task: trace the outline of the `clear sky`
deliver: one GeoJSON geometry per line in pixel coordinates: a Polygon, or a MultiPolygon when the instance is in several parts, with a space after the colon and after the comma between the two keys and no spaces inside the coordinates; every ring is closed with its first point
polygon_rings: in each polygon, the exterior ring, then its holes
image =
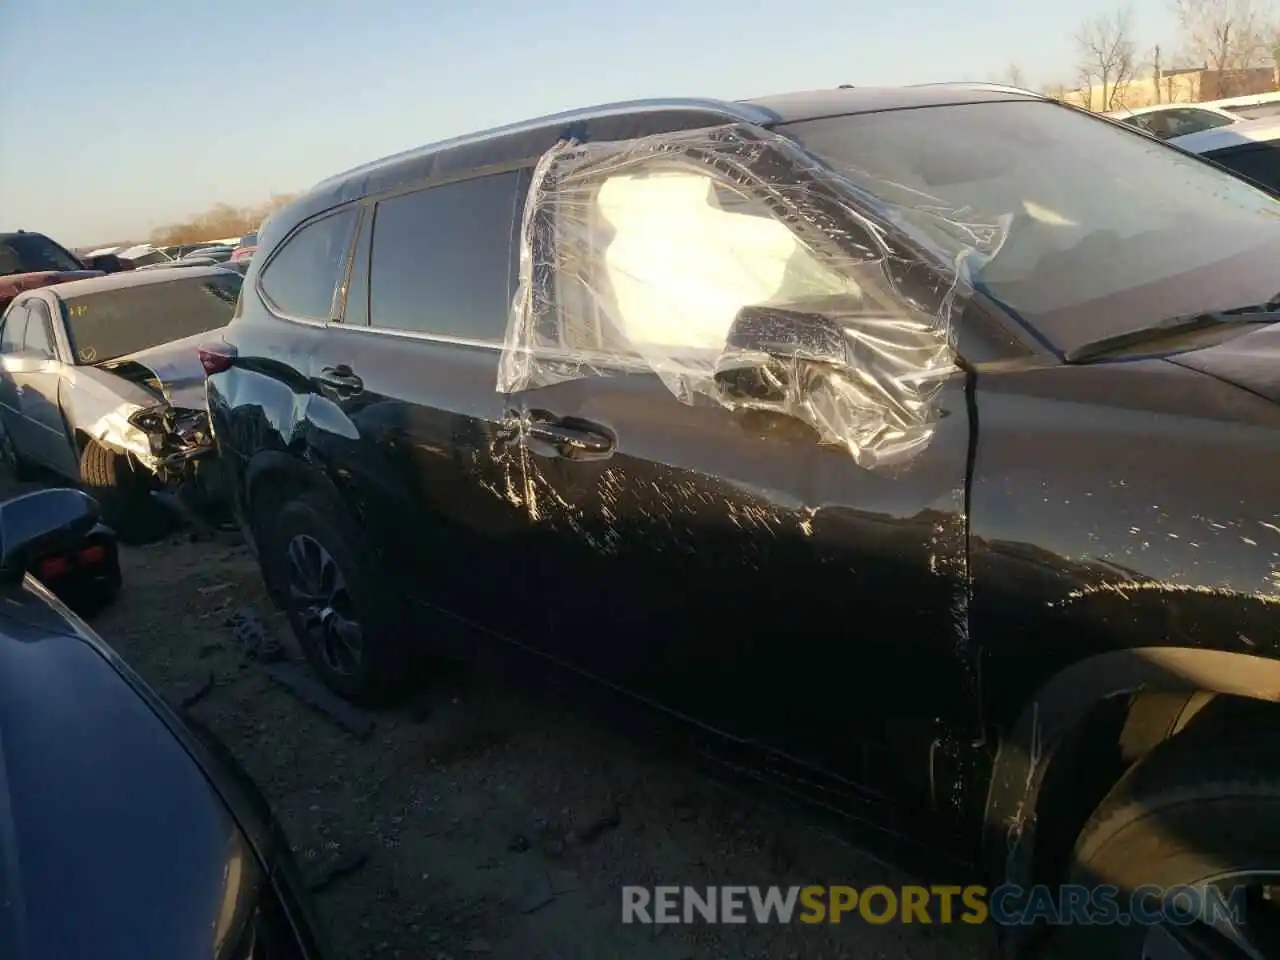
{"type": "MultiPolygon", "coordinates": [[[[485,0],[456,4],[403,0],[64,0],[47,4],[0,2],[0,229],[38,229],[69,245],[147,236],[152,228],[222,203],[257,204],[273,193],[293,193],[358,163],[432,140],[552,111],[618,99],[655,96],[705,96],[735,98],[848,83],[871,86],[943,80],[995,79],[1013,60],[1032,84],[1072,81],[1076,57],[1072,37],[1082,20],[1117,9],[1109,0],[1046,3],[1040,0],[562,0],[550,3],[485,0]]],[[[1173,43],[1175,30],[1163,0],[1134,0],[1134,33],[1140,47],[1173,43]]]]}

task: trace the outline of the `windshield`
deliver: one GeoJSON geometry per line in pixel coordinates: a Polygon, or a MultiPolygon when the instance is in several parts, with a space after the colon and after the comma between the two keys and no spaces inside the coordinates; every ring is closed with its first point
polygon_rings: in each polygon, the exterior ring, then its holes
{"type": "Polygon", "coordinates": [[[188,277],[181,271],[175,271],[175,279],[111,289],[65,298],[64,305],[68,336],[78,364],[96,364],[225,326],[230,321],[243,279],[237,273],[221,272],[211,276],[188,277]]]}
{"type": "Polygon", "coordinates": [[[1267,301],[1280,287],[1280,201],[1209,163],[1085,113],[1044,101],[1010,101],[892,111],[793,123],[778,128],[856,184],[896,207],[905,228],[947,263],[967,251],[982,251],[966,260],[972,284],[1061,353],[1104,337],[1139,329],[1169,316],[1267,301]]]}
{"type": "Polygon", "coordinates": [[[21,233],[0,235],[0,276],[31,272],[54,271],[78,271],[84,269],[83,265],[71,254],[45,236],[35,233],[21,233]]]}

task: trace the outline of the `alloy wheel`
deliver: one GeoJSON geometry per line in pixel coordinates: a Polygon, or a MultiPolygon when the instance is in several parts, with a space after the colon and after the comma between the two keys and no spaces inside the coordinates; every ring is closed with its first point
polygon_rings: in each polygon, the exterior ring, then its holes
{"type": "Polygon", "coordinates": [[[338,564],[322,544],[307,534],[297,534],[287,544],[289,608],[327,667],[339,675],[350,676],[359,671],[364,655],[363,633],[346,580],[338,564]]]}
{"type": "Polygon", "coordinates": [[[1242,888],[1244,895],[1240,902],[1243,916],[1227,916],[1225,911],[1205,910],[1199,919],[1185,924],[1169,923],[1151,927],[1143,940],[1139,960],[1263,960],[1280,955],[1280,883],[1280,876],[1272,871],[1239,871],[1187,889],[1203,892],[1211,885],[1224,893],[1219,902],[1226,902],[1226,894],[1234,888],[1242,888]]]}

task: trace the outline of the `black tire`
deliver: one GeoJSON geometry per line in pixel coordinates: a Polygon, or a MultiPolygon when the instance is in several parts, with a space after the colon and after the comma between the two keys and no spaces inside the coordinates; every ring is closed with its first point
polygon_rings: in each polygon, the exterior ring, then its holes
{"type": "Polygon", "coordinates": [[[151,542],[162,537],[173,528],[174,517],[168,508],[151,496],[152,478],[136,468],[128,454],[114,450],[94,440],[88,440],[82,452],[80,462],[81,479],[88,492],[98,501],[103,522],[113,528],[122,542],[135,544],[151,542]]]}
{"type": "Polygon", "coordinates": [[[377,555],[343,506],[313,490],[290,497],[271,517],[260,515],[254,532],[259,544],[259,561],[271,596],[286,611],[294,634],[310,666],[326,686],[346,700],[365,705],[393,703],[411,691],[417,683],[421,661],[409,642],[410,631],[403,629],[400,600],[372,559],[377,555]],[[290,588],[298,583],[299,571],[317,560],[327,586],[312,595],[316,596],[331,588],[325,599],[307,605],[294,599],[301,593],[290,588]],[[359,662],[337,662],[354,648],[359,648],[359,662]],[[294,565],[290,551],[303,562],[294,565]],[[315,612],[321,605],[328,615],[315,612]]]}
{"type": "MultiPolygon", "coordinates": [[[[1090,818],[1077,840],[1069,882],[1091,887],[1107,883],[1119,888],[1122,898],[1150,883],[1166,889],[1205,883],[1237,871],[1265,870],[1271,877],[1258,883],[1280,890],[1280,753],[1275,748],[1226,744],[1188,749],[1172,741],[1135,766],[1119,781],[1090,818]]],[[[1077,926],[1062,929],[1050,955],[1085,958],[1093,960],[1142,960],[1145,949],[1158,956],[1155,941],[1166,934],[1139,925],[1077,926]]],[[[1280,957],[1280,901],[1250,900],[1246,913],[1249,934],[1266,946],[1261,955],[1280,957]]],[[[1214,941],[1216,935],[1207,929],[1189,926],[1185,931],[1214,941]]],[[[1182,928],[1166,927],[1171,934],[1182,928]]]]}
{"type": "Polygon", "coordinates": [[[82,618],[88,620],[96,616],[114,604],[118,598],[122,584],[116,580],[108,583],[100,583],[74,590],[59,596],[72,611],[82,618]]]}

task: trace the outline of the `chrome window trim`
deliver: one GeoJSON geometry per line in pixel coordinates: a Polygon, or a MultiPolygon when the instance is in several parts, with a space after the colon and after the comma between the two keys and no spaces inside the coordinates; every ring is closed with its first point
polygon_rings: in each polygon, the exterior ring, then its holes
{"type": "MultiPolygon", "coordinates": [[[[353,176],[396,161],[417,157],[428,157],[437,153],[480,145],[500,137],[535,132],[561,124],[570,124],[652,113],[703,113],[727,123],[742,122],[765,126],[778,122],[779,117],[765,108],[746,102],[699,98],[655,98],[617,102],[570,110],[537,117],[418,146],[359,165],[325,179],[316,185],[315,190],[324,189],[353,176]]],[[[521,162],[527,165],[535,163],[538,157],[531,157],[521,162]]]]}
{"type": "MultiPolygon", "coordinates": [[[[323,325],[354,334],[365,334],[391,337],[448,346],[485,350],[501,354],[506,348],[505,342],[482,340],[371,326],[351,326],[338,322],[323,325]]],[[[639,357],[629,358],[611,352],[542,348],[533,351],[539,356],[555,359],[578,360],[586,359],[594,366],[603,366],[642,373],[653,372],[651,365],[639,357]]]]}

